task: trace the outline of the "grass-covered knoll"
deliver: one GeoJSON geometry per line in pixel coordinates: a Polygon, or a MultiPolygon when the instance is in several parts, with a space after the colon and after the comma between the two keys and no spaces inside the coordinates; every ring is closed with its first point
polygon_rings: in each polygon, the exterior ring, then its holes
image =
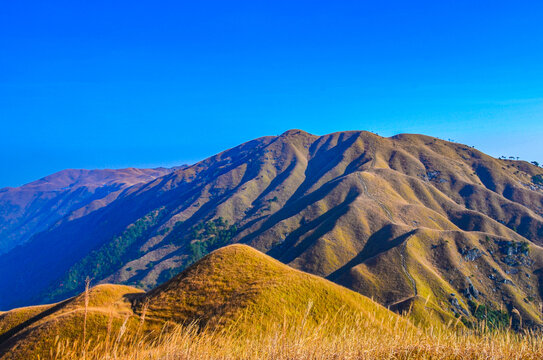
{"type": "Polygon", "coordinates": [[[233,327],[241,334],[258,336],[286,321],[291,322],[303,321],[307,326],[314,327],[328,320],[328,329],[340,332],[346,326],[362,319],[365,326],[364,331],[374,328],[392,329],[399,325],[416,331],[409,321],[359,294],[316,276],[298,271],[246,245],[231,245],[211,253],[165,284],[146,294],[132,287],[116,285],[99,285],[73,298],[58,304],[34,308],[27,316],[15,316],[29,309],[16,309],[0,315],[0,326],[5,327],[2,319],[17,319],[17,324],[10,320],[9,327],[18,327],[0,341],[0,353],[3,359],[22,359],[30,356],[48,354],[49,349],[68,344],[79,349],[79,355],[96,346],[124,346],[137,335],[152,337],[161,332],[173,330],[167,323],[191,324],[208,329],[222,330],[233,327]],[[126,337],[121,342],[119,332],[126,332],[126,337]]]}
{"type": "Polygon", "coordinates": [[[142,292],[137,289],[120,285],[98,285],[87,292],[57,304],[15,309],[0,315],[0,327],[6,329],[0,337],[0,359],[19,359],[46,358],[61,338],[73,344],[78,344],[99,341],[104,341],[109,334],[109,341],[114,342],[114,332],[118,332],[122,327],[129,328],[135,328],[138,324],[137,318],[133,316],[130,300],[137,294],[142,292]],[[86,326],[82,325],[86,322],[86,326]]]}
{"type": "Polygon", "coordinates": [[[388,310],[369,299],[352,291],[319,277],[298,271],[246,245],[230,245],[208,255],[179,275],[163,285],[158,287],[139,299],[137,312],[141,313],[141,307],[148,301],[147,319],[161,321],[174,320],[180,323],[195,321],[202,326],[213,327],[236,323],[239,328],[245,327],[247,331],[256,331],[267,324],[280,323],[285,317],[293,319],[303,317],[310,303],[312,307],[307,315],[307,323],[316,324],[326,318],[336,318],[338,329],[345,325],[345,315],[351,316],[355,314],[375,319],[377,317],[389,321],[400,321],[388,310]]]}

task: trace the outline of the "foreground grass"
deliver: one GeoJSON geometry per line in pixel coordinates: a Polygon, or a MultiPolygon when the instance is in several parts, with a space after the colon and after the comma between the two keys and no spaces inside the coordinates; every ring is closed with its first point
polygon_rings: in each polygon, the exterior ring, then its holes
{"type": "Polygon", "coordinates": [[[467,330],[463,328],[429,328],[421,330],[402,320],[393,322],[394,326],[381,326],[392,320],[369,316],[356,316],[349,320],[349,325],[341,328],[331,318],[314,325],[306,321],[311,308],[308,308],[307,314],[296,319],[285,318],[283,322],[266,326],[267,331],[240,331],[236,324],[222,329],[199,328],[195,323],[186,325],[168,324],[158,332],[143,332],[140,328],[128,333],[122,327],[115,332],[109,331],[105,338],[83,344],[57,338],[55,346],[51,349],[49,358],[58,360],[71,359],[101,360],[110,359],[126,360],[223,359],[381,359],[543,359],[543,337],[540,333],[530,332],[517,333],[506,329],[497,331],[477,330],[467,330]]]}
{"type": "Polygon", "coordinates": [[[460,318],[450,318],[448,322],[435,321],[435,309],[428,306],[429,300],[415,299],[405,315],[401,316],[365,297],[324,279],[295,270],[247,246],[235,245],[218,250],[192,266],[177,277],[147,293],[116,285],[100,285],[67,302],[63,310],[29,326],[9,339],[15,342],[4,359],[15,360],[32,358],[62,360],[74,359],[95,360],[253,359],[276,360],[317,359],[543,359],[543,335],[535,332],[514,332],[507,328],[492,330],[482,322],[479,328],[468,329],[460,318]]]}

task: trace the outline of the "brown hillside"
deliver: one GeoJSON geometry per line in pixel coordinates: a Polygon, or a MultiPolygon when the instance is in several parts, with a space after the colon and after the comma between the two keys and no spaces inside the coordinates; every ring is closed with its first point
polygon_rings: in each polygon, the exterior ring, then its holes
{"type": "Polygon", "coordinates": [[[467,146],[421,135],[407,134],[384,138],[368,132],[354,131],[315,136],[295,129],[278,136],[257,139],[145,184],[133,186],[118,200],[98,212],[61,226],[36,238],[28,248],[0,259],[10,263],[10,267],[0,265],[0,275],[9,280],[0,285],[1,294],[9,286],[16,287],[12,275],[18,268],[11,265],[31,253],[34,261],[27,264],[29,281],[39,284],[53,283],[52,287],[33,289],[34,293],[10,293],[12,304],[33,298],[58,299],[77,290],[86,275],[108,282],[131,284],[147,289],[167,280],[204,254],[224,245],[239,242],[248,244],[295,268],[326,277],[379,300],[383,305],[395,307],[412,298],[421,298],[443,318],[461,316],[469,323],[482,315],[476,311],[482,304],[506,319],[517,309],[528,324],[541,324],[541,247],[543,240],[543,188],[536,180],[543,170],[526,162],[495,159],[467,146]],[[52,242],[65,249],[66,256],[54,261],[44,253],[52,242]],[[48,273],[36,275],[38,266],[53,269],[48,273]]]}

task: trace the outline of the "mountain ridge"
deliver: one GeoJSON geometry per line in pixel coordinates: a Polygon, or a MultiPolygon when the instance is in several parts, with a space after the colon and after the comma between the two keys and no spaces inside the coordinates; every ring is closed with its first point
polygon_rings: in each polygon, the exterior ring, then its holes
{"type": "Polygon", "coordinates": [[[542,262],[540,246],[543,242],[543,188],[533,179],[543,174],[543,170],[526,162],[496,159],[468,146],[422,135],[402,134],[387,138],[363,131],[340,132],[317,137],[297,129],[278,136],[259,138],[148,182],[130,187],[115,201],[98,211],[40,234],[24,249],[0,257],[0,274],[9,280],[0,285],[0,293],[17,286],[13,279],[16,269],[8,268],[33,253],[30,268],[51,267],[51,271],[25,280],[40,284],[32,294],[14,294],[12,304],[57,299],[78,291],[86,273],[95,274],[97,280],[135,285],[147,289],[167,280],[206,253],[222,246],[239,242],[250,245],[293,267],[331,279],[379,300],[383,305],[393,305],[413,296],[413,282],[420,298],[429,298],[430,305],[443,314],[476,318],[476,304],[494,304],[519,311],[532,324],[541,324],[541,288],[538,282],[542,262]],[[47,256],[40,257],[52,242],[73,252],[59,259],[55,246],[47,256]],[[70,234],[77,234],[80,240],[67,242],[70,234]],[[107,269],[96,265],[109,264],[107,269]]]}
{"type": "Polygon", "coordinates": [[[138,183],[146,182],[170,172],[175,169],[158,168],[152,169],[124,168],[126,169],[103,169],[97,170],[75,169],[66,169],[18,187],[8,187],[0,189],[0,239],[0,253],[6,252],[30,239],[32,235],[47,229],[66,216],[74,218],[82,216],[111,202],[123,190],[138,183]]]}

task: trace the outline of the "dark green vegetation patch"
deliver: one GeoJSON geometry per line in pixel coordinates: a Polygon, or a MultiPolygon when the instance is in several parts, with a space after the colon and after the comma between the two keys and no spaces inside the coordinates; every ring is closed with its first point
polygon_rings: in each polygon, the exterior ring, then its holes
{"type": "Polygon", "coordinates": [[[51,292],[49,298],[54,299],[64,294],[70,294],[81,289],[87,276],[93,279],[102,279],[119,268],[125,263],[138,256],[138,252],[134,249],[136,244],[147,239],[147,238],[164,215],[164,209],[152,211],[129,226],[122,233],[92,252],[73,266],[68,272],[61,282],[61,286],[51,292]]]}
{"type": "Polygon", "coordinates": [[[229,243],[231,239],[235,236],[238,230],[236,224],[231,225],[229,226],[228,221],[223,219],[222,217],[217,218],[217,219],[196,225],[189,232],[192,240],[189,245],[190,251],[188,264],[191,264],[195,262],[212,251],[217,249],[229,243]]]}
{"type": "Polygon", "coordinates": [[[543,174],[537,174],[539,175],[534,175],[532,178],[532,182],[537,185],[543,185],[543,174]]]}
{"type": "Polygon", "coordinates": [[[508,312],[498,310],[486,305],[482,304],[478,304],[471,300],[467,302],[473,315],[480,323],[484,324],[487,328],[492,329],[505,329],[509,327],[510,321],[510,316],[508,312]]]}

